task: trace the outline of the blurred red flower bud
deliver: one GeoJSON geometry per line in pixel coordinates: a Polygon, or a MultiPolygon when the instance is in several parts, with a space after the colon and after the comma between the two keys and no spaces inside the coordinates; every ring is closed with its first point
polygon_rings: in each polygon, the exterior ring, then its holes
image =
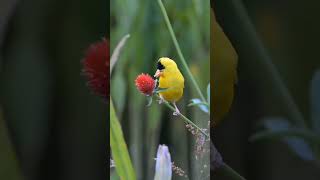
{"type": "Polygon", "coordinates": [[[146,95],[152,95],[153,91],[155,87],[155,81],[150,75],[146,74],[142,74],[144,73],[140,74],[136,79],[135,82],[137,89],[141,92],[146,95]]]}
{"type": "Polygon", "coordinates": [[[109,83],[110,70],[109,69],[110,63],[109,44],[108,40],[104,39],[101,41],[93,44],[87,49],[85,57],[83,61],[83,71],[88,81],[88,85],[91,90],[98,95],[103,97],[106,100],[110,99],[109,98],[109,94],[110,90],[109,83]]]}

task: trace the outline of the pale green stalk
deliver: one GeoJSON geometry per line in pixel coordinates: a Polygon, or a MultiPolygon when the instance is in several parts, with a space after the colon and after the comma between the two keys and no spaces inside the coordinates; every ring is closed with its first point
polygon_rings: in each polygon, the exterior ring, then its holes
{"type": "Polygon", "coordinates": [[[181,61],[183,65],[185,70],[186,70],[187,74],[196,90],[203,102],[207,102],[206,98],[205,98],[200,89],[198,84],[197,83],[190,70],[182,53],[179,45],[174,32],[171,24],[164,6],[161,0],[158,0],[159,5],[161,9],[163,15],[169,31],[176,49],[180,58],[181,61]]]}
{"type": "MultiPolygon", "coordinates": [[[[204,130],[199,127],[189,119],[187,117],[180,113],[179,115],[185,122],[186,123],[190,124],[198,130],[204,135],[208,138],[210,138],[210,136],[205,132],[204,131],[204,130]]],[[[175,111],[175,108],[171,105],[170,104],[170,103],[164,100],[163,99],[164,104],[173,111],[175,111]]],[[[160,98],[159,95],[158,97],[160,98]]]]}

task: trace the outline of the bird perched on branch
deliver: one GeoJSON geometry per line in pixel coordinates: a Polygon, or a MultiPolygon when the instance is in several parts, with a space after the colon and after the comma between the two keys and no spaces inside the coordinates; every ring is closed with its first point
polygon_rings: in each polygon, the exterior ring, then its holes
{"type": "Polygon", "coordinates": [[[178,115],[181,113],[176,105],[176,102],[180,100],[183,94],[184,86],[184,78],[179,69],[178,68],[177,64],[171,59],[166,57],[163,57],[158,60],[157,65],[157,70],[154,76],[154,77],[159,78],[159,84],[158,88],[165,89],[164,91],[159,92],[160,98],[160,102],[161,104],[163,100],[170,102],[174,105],[176,111],[172,114],[174,115],[178,115]]]}

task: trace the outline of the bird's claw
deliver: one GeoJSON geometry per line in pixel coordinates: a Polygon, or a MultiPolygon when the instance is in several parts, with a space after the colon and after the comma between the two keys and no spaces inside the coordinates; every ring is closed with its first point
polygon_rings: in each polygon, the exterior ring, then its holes
{"type": "Polygon", "coordinates": [[[180,112],[175,112],[177,111],[173,112],[173,115],[176,116],[180,115],[180,112]]]}
{"type": "Polygon", "coordinates": [[[173,113],[174,116],[179,116],[180,114],[180,112],[177,108],[173,113]]]}
{"type": "Polygon", "coordinates": [[[176,116],[180,115],[180,111],[179,111],[178,107],[177,107],[175,102],[173,102],[174,108],[175,106],[175,111],[173,113],[174,116],[176,116]]]}
{"type": "Polygon", "coordinates": [[[161,96],[160,99],[158,101],[159,104],[161,104],[165,101],[164,100],[161,96]]]}

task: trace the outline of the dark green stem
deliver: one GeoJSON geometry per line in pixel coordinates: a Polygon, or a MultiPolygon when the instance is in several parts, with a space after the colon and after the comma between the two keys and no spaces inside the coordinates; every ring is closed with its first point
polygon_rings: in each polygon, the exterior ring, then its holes
{"type": "Polygon", "coordinates": [[[222,1],[216,3],[214,7],[221,7],[224,11],[221,13],[225,16],[220,16],[223,18],[229,18],[228,21],[222,21],[231,26],[235,26],[238,28],[235,30],[228,27],[224,29],[232,32],[230,37],[235,41],[237,46],[236,49],[243,53],[247,53],[248,56],[242,56],[242,60],[247,61],[248,68],[259,68],[255,75],[256,77],[259,73],[260,82],[262,78],[264,82],[268,81],[271,85],[267,88],[277,89],[279,99],[283,104],[284,108],[286,108],[289,119],[292,119],[295,123],[297,125],[301,127],[306,127],[304,118],[289,91],[282,80],[281,77],[271,59],[268,55],[260,39],[259,39],[254,27],[241,1],[237,0],[228,0],[222,1]]]}
{"type": "Polygon", "coordinates": [[[224,163],[222,166],[222,167],[219,168],[219,171],[226,175],[234,180],[247,180],[239,174],[229,166],[228,165],[224,163]]]}

